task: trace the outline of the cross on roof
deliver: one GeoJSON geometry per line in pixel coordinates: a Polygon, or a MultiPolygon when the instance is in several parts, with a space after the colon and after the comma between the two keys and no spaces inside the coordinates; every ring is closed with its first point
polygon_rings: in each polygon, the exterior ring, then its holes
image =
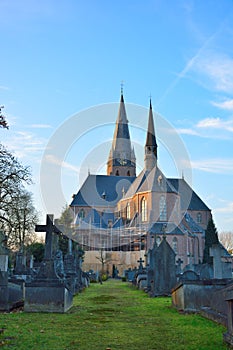
{"type": "Polygon", "coordinates": [[[123,93],[124,81],[122,79],[121,84],[121,95],[123,95],[123,93]]]}
{"type": "Polygon", "coordinates": [[[54,216],[51,214],[47,214],[46,219],[46,225],[36,225],[35,228],[35,232],[46,232],[45,245],[45,256],[44,254],[45,259],[51,259],[52,257],[53,239],[54,233],[59,234],[61,233],[61,231],[55,224],[54,226],[53,220],[54,216]]]}

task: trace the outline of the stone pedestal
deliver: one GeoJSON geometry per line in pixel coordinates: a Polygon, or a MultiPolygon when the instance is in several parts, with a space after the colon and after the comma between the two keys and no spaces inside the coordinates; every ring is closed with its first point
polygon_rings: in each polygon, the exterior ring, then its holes
{"type": "Polygon", "coordinates": [[[25,298],[24,309],[25,312],[45,312],[60,313],[64,313],[71,308],[73,299],[72,293],[68,290],[65,286],[51,283],[47,284],[39,283],[35,283],[37,282],[29,284],[31,285],[26,286],[25,298]]]}
{"type": "Polygon", "coordinates": [[[70,309],[72,305],[73,300],[73,296],[71,292],[65,286],[63,281],[56,275],[54,267],[54,260],[48,259],[43,261],[41,267],[37,276],[34,281],[30,283],[26,283],[25,288],[25,295],[24,312],[46,312],[63,313],[70,309]]]}

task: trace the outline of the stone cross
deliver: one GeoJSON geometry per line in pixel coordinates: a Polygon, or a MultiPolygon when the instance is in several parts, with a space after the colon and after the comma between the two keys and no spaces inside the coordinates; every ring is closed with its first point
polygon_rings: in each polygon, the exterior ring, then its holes
{"type": "Polygon", "coordinates": [[[142,270],[143,269],[143,265],[144,261],[140,256],[140,258],[137,262],[139,263],[139,270],[142,270]]]}
{"type": "Polygon", "coordinates": [[[223,278],[222,273],[222,264],[221,259],[222,251],[220,246],[216,244],[217,245],[212,245],[212,247],[210,249],[210,256],[213,257],[213,262],[214,274],[214,278],[219,279],[223,278]]]}
{"type": "Polygon", "coordinates": [[[177,274],[180,274],[182,271],[181,266],[183,262],[183,260],[179,258],[176,262],[177,264],[177,274]]]}
{"type": "Polygon", "coordinates": [[[46,225],[36,225],[35,228],[35,232],[46,232],[45,245],[45,253],[44,257],[47,261],[48,260],[52,259],[53,247],[53,239],[54,233],[59,234],[61,233],[60,229],[53,223],[53,217],[55,217],[51,214],[48,214],[46,217],[46,225]]]}

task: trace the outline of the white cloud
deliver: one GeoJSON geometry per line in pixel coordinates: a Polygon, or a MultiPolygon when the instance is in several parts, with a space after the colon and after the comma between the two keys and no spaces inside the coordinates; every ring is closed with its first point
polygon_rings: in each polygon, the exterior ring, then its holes
{"type": "Polygon", "coordinates": [[[191,165],[192,169],[197,169],[200,171],[208,172],[210,173],[229,174],[233,174],[233,159],[223,159],[216,158],[212,159],[205,159],[193,161],[191,161],[191,165]]]}
{"type": "Polygon", "coordinates": [[[212,101],[212,104],[217,107],[221,109],[226,110],[232,111],[233,109],[233,99],[230,99],[226,100],[222,102],[216,102],[212,101]]]}
{"type": "Polygon", "coordinates": [[[175,130],[180,134],[191,135],[197,136],[201,136],[196,130],[187,128],[179,128],[175,130]]]}
{"type": "Polygon", "coordinates": [[[230,202],[226,202],[226,204],[222,207],[215,208],[214,211],[216,213],[232,213],[233,215],[233,203],[231,200],[230,202]]]}
{"type": "Polygon", "coordinates": [[[224,54],[217,54],[210,50],[205,50],[195,61],[192,67],[193,71],[201,74],[204,85],[207,83],[209,88],[224,92],[233,93],[233,59],[224,54]],[[207,82],[203,80],[204,77],[208,79],[207,82]]]}
{"type": "Polygon", "coordinates": [[[218,117],[216,118],[206,118],[198,122],[199,123],[195,126],[198,128],[210,128],[224,130],[228,131],[233,132],[233,120],[231,120],[225,121],[218,117]]]}
{"type": "Polygon", "coordinates": [[[53,164],[57,165],[63,168],[77,172],[81,171],[80,170],[80,168],[71,164],[60,159],[51,154],[50,155],[46,155],[46,161],[53,164]]]}
{"type": "Polygon", "coordinates": [[[28,126],[31,128],[44,128],[42,129],[48,128],[52,128],[52,126],[48,124],[32,124],[28,126]]]}
{"type": "Polygon", "coordinates": [[[23,131],[18,131],[13,134],[7,135],[8,136],[4,141],[4,143],[8,148],[10,150],[19,158],[31,157],[35,157],[38,156],[38,152],[42,152],[45,149],[46,139],[37,137],[34,133],[23,131]]]}
{"type": "Polygon", "coordinates": [[[0,88],[0,90],[7,90],[5,91],[10,90],[9,87],[1,85],[0,88]]]}

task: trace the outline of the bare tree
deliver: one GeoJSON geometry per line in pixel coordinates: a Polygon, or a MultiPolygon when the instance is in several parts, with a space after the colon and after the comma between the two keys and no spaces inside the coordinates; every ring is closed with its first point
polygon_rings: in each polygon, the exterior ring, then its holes
{"type": "Polygon", "coordinates": [[[38,214],[34,207],[32,198],[32,194],[24,189],[22,189],[13,197],[14,202],[10,205],[5,213],[5,217],[9,220],[5,224],[5,231],[7,231],[8,237],[8,241],[10,246],[16,248],[22,248],[27,245],[33,243],[36,239],[36,235],[34,229],[35,225],[38,220],[38,214]]]}
{"type": "Polygon", "coordinates": [[[233,232],[227,231],[225,232],[221,232],[219,235],[219,239],[220,241],[230,254],[233,254],[233,232]]]}
{"type": "Polygon", "coordinates": [[[95,258],[101,262],[101,269],[102,275],[105,271],[105,265],[110,262],[112,262],[111,255],[111,254],[105,252],[103,248],[102,247],[99,251],[99,256],[95,256],[97,257],[95,258]]]}
{"type": "Polygon", "coordinates": [[[4,106],[0,106],[0,127],[2,128],[6,128],[8,129],[9,127],[5,118],[2,113],[2,108],[3,110],[4,106]]]}
{"type": "Polygon", "coordinates": [[[25,191],[24,184],[31,184],[31,175],[29,167],[25,167],[19,163],[17,159],[0,143],[0,228],[4,229],[9,237],[9,242],[16,247],[26,244],[29,237],[32,233],[35,222],[36,222],[37,214],[33,205],[31,192],[25,191]]]}

